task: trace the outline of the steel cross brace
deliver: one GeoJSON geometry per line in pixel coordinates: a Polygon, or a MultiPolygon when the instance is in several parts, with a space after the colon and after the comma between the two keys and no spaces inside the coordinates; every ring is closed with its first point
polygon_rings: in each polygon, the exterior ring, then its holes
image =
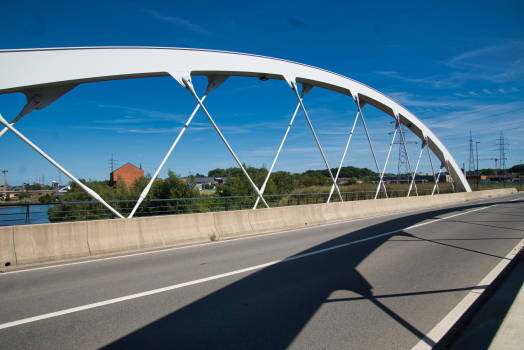
{"type": "MultiPolygon", "coordinates": [[[[145,198],[150,190],[151,187],[161,170],[167,160],[187,128],[189,124],[200,107],[200,104],[197,105],[177,137],[153,176],[148,184],[144,189],[140,195],[138,200],[128,218],[132,218],[139,206],[145,198]]],[[[208,86],[206,92],[201,100],[203,102],[209,93],[213,90],[219,87],[229,76],[208,76],[208,86]]]]}
{"type": "MultiPolygon", "coordinates": [[[[428,141],[427,147],[428,153],[429,158],[433,175],[435,183],[435,184],[437,187],[438,188],[437,178],[436,178],[434,169],[432,161],[431,154],[429,146],[429,139],[427,139],[428,141]]],[[[433,196],[433,193],[432,194],[433,196]]]]}
{"type": "Polygon", "coordinates": [[[435,189],[438,189],[438,194],[440,194],[438,183],[442,170],[445,166],[441,163],[440,169],[437,177],[435,181],[435,184],[433,189],[432,194],[433,195],[435,191],[435,189]]]}
{"type": "MultiPolygon", "coordinates": [[[[324,161],[331,178],[339,196],[341,202],[343,202],[343,200],[339,189],[334,178],[328,163],[317,137],[313,127],[311,123],[306,110],[304,106],[301,98],[296,87],[296,83],[295,81],[291,81],[291,86],[297,97],[301,106],[308,123],[312,132],[316,142],[324,161]]],[[[304,84],[303,83],[303,88],[306,88],[311,89],[304,84]]]]}
{"type": "MultiPolygon", "coordinates": [[[[299,102],[292,117],[285,134],[273,162],[264,182],[263,185],[260,190],[262,194],[264,193],[265,189],[266,186],[278,157],[292,125],[297,113],[299,108],[300,108],[300,102],[299,102]]],[[[257,199],[252,209],[256,209],[258,205],[260,198],[261,197],[257,197],[257,199]]],[[[307,92],[303,92],[301,98],[302,100],[307,92]]]]}
{"type": "MultiPolygon", "coordinates": [[[[413,173],[410,162],[409,156],[405,142],[405,138],[401,126],[400,131],[400,133],[404,149],[404,150],[406,154],[408,165],[410,173],[412,176],[413,178],[413,173]]],[[[416,183],[414,185],[416,194],[418,197],[418,191],[416,183]]],[[[399,117],[399,122],[400,120],[400,115],[399,117]]]]}
{"type": "MultiPolygon", "coordinates": [[[[348,149],[356,124],[357,120],[358,120],[359,112],[357,112],[357,114],[355,118],[354,123],[351,130],[346,147],[344,152],[338,169],[335,178],[335,182],[337,181],[340,173],[340,171],[348,149]]],[[[333,193],[335,187],[332,185],[329,196],[327,202],[328,203],[329,203],[333,193]]]]}
{"type": "Polygon", "coordinates": [[[187,75],[181,78],[186,87],[193,95],[206,115],[221,138],[224,143],[227,147],[241,169],[249,181],[252,187],[257,195],[262,201],[267,208],[270,208],[264,199],[262,194],[250,177],[240,161],[239,160],[225,138],[214,121],[198,96],[195,91],[191,81],[187,75]]]}
{"type": "MultiPolygon", "coordinates": [[[[33,110],[37,107],[42,104],[43,100],[42,96],[40,95],[36,95],[31,98],[31,99],[26,105],[22,111],[10,124],[12,126],[18,122],[22,117],[33,110]]],[[[9,129],[7,126],[0,132],[0,137],[2,137],[9,129]]]]}
{"type": "Polygon", "coordinates": [[[383,172],[381,173],[380,180],[379,184],[378,184],[375,196],[375,199],[377,199],[380,188],[380,184],[382,184],[385,186],[383,182],[383,177],[386,170],[386,169],[390,155],[394,142],[399,125],[398,118],[395,123],[395,129],[390,146],[385,164],[384,169],[383,167],[383,172]]]}
{"type": "MultiPolygon", "coordinates": [[[[379,174],[381,173],[375,154],[372,144],[367,127],[362,113],[360,104],[358,96],[355,96],[355,101],[357,105],[363,124],[368,140],[377,169],[377,173],[379,174]]],[[[386,198],[388,198],[387,193],[387,191],[384,184],[382,183],[383,188],[386,198]]]]}
{"type": "MultiPolygon", "coordinates": [[[[128,218],[132,218],[139,206],[145,198],[150,190],[153,183],[156,179],[162,168],[185,131],[196,113],[200,107],[200,105],[197,105],[177,137],[153,176],[150,181],[144,189],[140,195],[138,200],[128,218]]],[[[203,95],[202,101],[204,101],[207,95],[203,95]]]]}
{"type": "Polygon", "coordinates": [[[418,159],[417,164],[415,169],[415,173],[413,174],[413,178],[408,191],[407,197],[409,197],[413,184],[415,181],[415,179],[418,168],[425,145],[426,147],[427,138],[425,138],[422,143],[421,150],[418,159]]]}
{"type": "Polygon", "coordinates": [[[57,168],[70,178],[79,186],[90,196],[102,204],[114,214],[123,219],[124,217],[112,207],[105,202],[102,198],[91,189],[86,186],[77,179],[56,162],[44,152],[35,145],[17,130],[11,125],[0,115],[0,123],[2,124],[15,134],[26,143],[46,159],[57,168]]]}
{"type": "Polygon", "coordinates": [[[455,193],[455,188],[453,178],[451,175],[450,166],[449,167],[449,162],[447,159],[446,163],[447,165],[447,169],[450,176],[450,180],[452,185],[453,193],[455,193]]]}

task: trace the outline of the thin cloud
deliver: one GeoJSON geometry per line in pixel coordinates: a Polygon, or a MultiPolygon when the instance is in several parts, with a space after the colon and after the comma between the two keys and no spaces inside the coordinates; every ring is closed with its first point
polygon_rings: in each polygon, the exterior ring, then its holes
{"type": "MultiPolygon", "coordinates": [[[[169,121],[174,121],[182,123],[185,123],[190,114],[177,114],[141,108],[137,108],[118,105],[98,105],[99,108],[107,108],[123,110],[127,113],[140,115],[142,117],[146,117],[154,119],[169,121]]],[[[124,118],[132,118],[134,117],[129,115],[124,118]]]]}
{"type": "Polygon", "coordinates": [[[506,42],[488,46],[481,48],[468,51],[461,54],[451,59],[444,63],[449,66],[454,67],[467,65],[469,66],[476,65],[470,62],[466,63],[465,61],[482,56],[496,55],[498,56],[502,52],[507,52],[508,50],[521,49],[524,43],[524,41],[518,40],[512,40],[506,42]]]}
{"type": "Polygon", "coordinates": [[[441,76],[434,76],[423,78],[412,78],[405,76],[402,75],[397,72],[393,71],[376,71],[373,73],[377,74],[402,81],[402,82],[413,83],[432,85],[436,85],[440,82],[441,78],[441,76]]]}
{"type": "Polygon", "coordinates": [[[182,28],[195,33],[204,35],[208,35],[212,34],[211,32],[199,25],[195,24],[188,20],[173,16],[165,16],[153,10],[144,9],[143,12],[147,12],[152,16],[157,19],[171,24],[177,27],[182,28]]]}

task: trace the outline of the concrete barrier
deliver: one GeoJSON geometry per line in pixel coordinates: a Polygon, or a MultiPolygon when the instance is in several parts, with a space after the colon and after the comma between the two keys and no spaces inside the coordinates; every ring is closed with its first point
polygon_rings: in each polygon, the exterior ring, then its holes
{"type": "Polygon", "coordinates": [[[50,261],[173,245],[182,243],[224,238],[248,234],[299,228],[334,221],[347,220],[391,213],[422,209],[463,202],[509,195],[517,193],[515,189],[509,188],[478,192],[407,197],[305,205],[265,209],[210,213],[158,216],[118,220],[119,219],[20,226],[0,227],[0,263],[10,262],[13,266],[50,261]]]}
{"type": "Polygon", "coordinates": [[[162,236],[157,229],[155,219],[158,217],[145,217],[143,218],[137,218],[118,220],[95,220],[87,222],[87,240],[91,251],[91,255],[97,255],[155,247],[164,246],[162,236]]]}
{"type": "Polygon", "coordinates": [[[328,205],[320,204],[319,209],[323,218],[328,222],[342,220],[346,220],[351,219],[351,211],[347,205],[348,202],[337,202],[335,203],[329,203],[328,205]]]}
{"type": "Polygon", "coordinates": [[[66,222],[64,223],[41,224],[35,225],[13,226],[15,252],[16,252],[17,265],[21,265],[35,263],[84,257],[89,256],[90,252],[87,242],[87,226],[86,222],[66,222]]]}
{"type": "Polygon", "coordinates": [[[214,220],[213,213],[203,213],[199,214],[168,215],[162,216],[152,217],[148,219],[155,219],[156,223],[154,229],[158,231],[162,235],[164,243],[167,246],[182,243],[200,241],[209,241],[214,235],[218,238],[217,231],[214,220]]]}
{"type": "Polygon", "coordinates": [[[4,267],[7,264],[11,266],[16,266],[16,256],[14,247],[13,230],[13,226],[7,226],[5,227],[0,227],[0,268],[4,267]]]}
{"type": "Polygon", "coordinates": [[[313,204],[309,205],[296,206],[254,210],[249,210],[249,221],[254,232],[256,233],[290,229],[314,225],[326,222],[320,206],[324,204],[313,204]]]}
{"type": "Polygon", "coordinates": [[[305,223],[300,220],[294,215],[296,212],[293,207],[282,207],[280,208],[274,208],[249,211],[249,221],[254,232],[256,233],[288,229],[305,226],[305,223]]]}
{"type": "Polygon", "coordinates": [[[247,234],[255,232],[251,226],[249,218],[249,210],[238,210],[240,211],[223,212],[219,212],[213,213],[214,222],[216,229],[218,233],[218,238],[224,238],[247,234]]]}

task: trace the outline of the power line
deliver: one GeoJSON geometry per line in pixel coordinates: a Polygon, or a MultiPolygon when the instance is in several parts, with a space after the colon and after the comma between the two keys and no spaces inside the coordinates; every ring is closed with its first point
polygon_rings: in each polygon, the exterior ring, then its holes
{"type": "MultiPolygon", "coordinates": [[[[524,50],[521,51],[511,56],[501,60],[487,67],[480,69],[480,70],[470,74],[455,82],[456,83],[463,81],[466,79],[470,78],[470,77],[480,73],[487,69],[491,68],[499,64],[516,56],[524,52],[524,50]]],[[[423,97],[428,96],[438,91],[436,90],[434,90],[434,91],[427,94],[420,96],[423,97]]]]}
{"type": "MultiPolygon", "coordinates": [[[[498,125],[496,126],[498,127],[505,126],[518,123],[524,122],[524,119],[521,120],[509,123],[498,125]]],[[[463,133],[452,134],[439,137],[440,139],[444,138],[449,137],[460,135],[467,133],[468,132],[461,132],[463,133]]],[[[481,129],[473,130],[474,131],[481,131],[489,129],[493,130],[491,129],[495,128],[492,126],[490,127],[481,129]]]]}
{"type": "MultiPolygon", "coordinates": [[[[524,91],[524,88],[523,90],[519,90],[515,92],[503,95],[490,100],[484,101],[466,106],[462,107],[462,109],[468,108],[474,106],[485,103],[489,102],[506,97],[520,92],[524,91]]],[[[430,119],[447,114],[452,113],[454,112],[446,112],[444,113],[443,113],[428,117],[423,120],[425,120],[430,119]]]]}
{"type": "Polygon", "coordinates": [[[424,112],[418,113],[419,115],[421,114],[425,114],[433,112],[435,112],[442,109],[455,104],[459,102],[467,100],[481,96],[484,94],[488,94],[487,93],[513,83],[520,80],[524,79],[524,76],[520,78],[512,81],[496,87],[479,94],[462,99],[460,99],[448,104],[436,109],[424,112]]]}
{"type": "MultiPolygon", "coordinates": [[[[491,132],[477,133],[476,132],[476,136],[484,135],[495,134],[499,132],[499,131],[489,131],[491,132]]],[[[505,131],[507,132],[510,131],[514,131],[522,129],[524,129],[524,125],[523,127],[514,128],[510,129],[504,129],[500,131],[505,131]]],[[[445,145],[455,145],[459,143],[459,141],[449,141],[445,143],[447,144],[445,145]]],[[[464,141],[460,141],[461,144],[464,141]]],[[[456,139],[458,140],[459,138],[457,137],[456,139]]]]}
{"type": "MultiPolygon", "coordinates": [[[[503,105],[518,101],[524,99],[524,97],[521,97],[521,98],[513,100],[498,104],[479,110],[465,114],[461,115],[461,117],[474,114],[490,109],[503,105]]],[[[436,124],[430,124],[427,126],[432,126],[436,124]]],[[[444,119],[444,121],[447,120],[451,120],[449,119],[444,119]]]]}
{"type": "MultiPolygon", "coordinates": [[[[524,107],[514,110],[497,114],[484,117],[469,119],[471,120],[465,120],[457,123],[451,124],[446,125],[446,127],[454,126],[462,124],[480,120],[490,118],[501,115],[515,112],[524,109],[524,107]]],[[[437,125],[433,124],[432,124],[428,126],[431,126],[438,127],[437,125]]]]}

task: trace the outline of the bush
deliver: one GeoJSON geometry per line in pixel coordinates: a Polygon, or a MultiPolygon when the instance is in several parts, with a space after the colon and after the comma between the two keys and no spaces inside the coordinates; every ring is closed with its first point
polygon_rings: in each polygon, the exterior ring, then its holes
{"type": "Polygon", "coordinates": [[[50,203],[55,201],[54,195],[52,194],[47,193],[43,195],[41,195],[38,197],[38,201],[41,203],[50,203]]]}

